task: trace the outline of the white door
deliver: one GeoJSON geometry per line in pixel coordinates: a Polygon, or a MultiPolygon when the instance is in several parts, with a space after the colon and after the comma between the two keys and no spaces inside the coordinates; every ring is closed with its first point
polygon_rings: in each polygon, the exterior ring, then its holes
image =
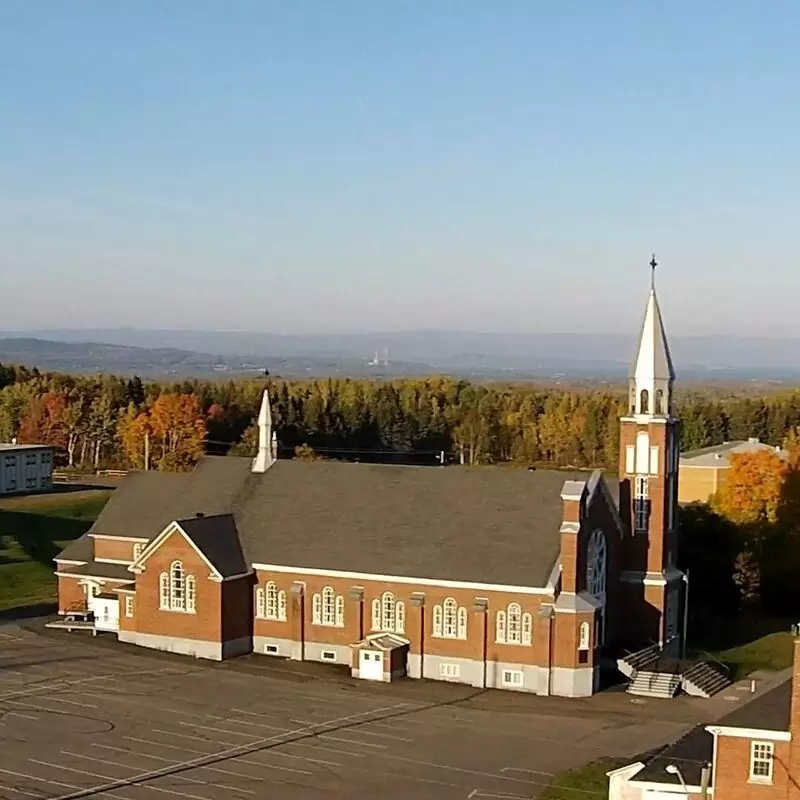
{"type": "Polygon", "coordinates": [[[383,654],[379,652],[365,650],[361,650],[359,664],[359,677],[366,680],[383,681],[383,654]]]}

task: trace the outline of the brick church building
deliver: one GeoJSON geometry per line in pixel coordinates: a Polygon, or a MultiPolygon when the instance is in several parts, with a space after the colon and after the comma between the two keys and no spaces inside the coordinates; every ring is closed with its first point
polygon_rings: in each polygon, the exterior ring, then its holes
{"type": "Polygon", "coordinates": [[[356,678],[388,681],[403,675],[545,694],[582,697],[597,691],[601,653],[625,645],[658,641],[667,652],[680,647],[683,575],[676,569],[676,517],[679,427],[672,406],[674,372],[654,287],[650,292],[631,378],[629,411],[621,419],[619,480],[602,474],[502,468],[423,467],[279,460],[267,392],[259,414],[259,450],[255,459],[205,457],[191,474],[133,473],[114,494],[90,531],[56,557],[60,613],[83,606],[93,610],[97,629],[115,631],[121,641],[216,660],[251,652],[282,658],[345,664],[356,678]]]}

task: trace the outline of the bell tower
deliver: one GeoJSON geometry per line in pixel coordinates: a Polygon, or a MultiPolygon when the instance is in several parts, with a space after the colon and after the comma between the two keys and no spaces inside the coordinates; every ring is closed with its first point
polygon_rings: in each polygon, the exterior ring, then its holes
{"type": "Polygon", "coordinates": [[[676,568],[677,546],[677,500],[680,422],[674,416],[673,395],[675,375],[655,286],[655,270],[657,263],[654,256],[651,262],[651,285],[635,358],[629,380],[628,409],[620,424],[620,513],[627,528],[623,550],[623,584],[632,614],[627,639],[643,643],[656,642],[671,652],[679,649],[681,634],[680,616],[681,574],[676,568]]]}

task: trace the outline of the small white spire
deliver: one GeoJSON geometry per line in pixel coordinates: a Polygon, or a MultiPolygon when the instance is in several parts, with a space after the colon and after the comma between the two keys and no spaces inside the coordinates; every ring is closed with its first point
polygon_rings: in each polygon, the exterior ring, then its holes
{"type": "Polygon", "coordinates": [[[674,369],[655,287],[655,269],[657,263],[654,256],[650,263],[652,271],[651,286],[638,344],[637,354],[631,375],[631,397],[630,404],[632,413],[661,416],[668,416],[671,408],[672,385],[675,379],[674,369]]]}
{"type": "Polygon", "coordinates": [[[262,397],[262,401],[257,421],[259,432],[259,441],[258,452],[252,463],[252,473],[265,473],[276,459],[277,441],[276,435],[272,428],[272,419],[269,392],[265,389],[262,397]]]}

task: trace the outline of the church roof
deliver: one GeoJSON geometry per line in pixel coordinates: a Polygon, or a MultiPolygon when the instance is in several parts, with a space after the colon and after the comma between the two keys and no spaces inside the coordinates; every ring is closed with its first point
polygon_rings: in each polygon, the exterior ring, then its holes
{"type": "Polygon", "coordinates": [[[247,564],[260,563],[293,567],[511,585],[544,586],[560,552],[561,488],[566,480],[588,480],[590,473],[500,468],[416,467],[324,461],[279,460],[264,474],[251,473],[251,459],[208,457],[190,474],[140,473],[130,476],[113,495],[89,532],[108,536],[156,537],[170,522],[185,520],[200,512],[208,516],[232,514],[247,564]]]}
{"type": "Polygon", "coordinates": [[[632,373],[632,377],[641,382],[647,383],[660,380],[672,381],[676,378],[656,292],[654,286],[650,292],[638,345],[637,354],[632,373]]]}

